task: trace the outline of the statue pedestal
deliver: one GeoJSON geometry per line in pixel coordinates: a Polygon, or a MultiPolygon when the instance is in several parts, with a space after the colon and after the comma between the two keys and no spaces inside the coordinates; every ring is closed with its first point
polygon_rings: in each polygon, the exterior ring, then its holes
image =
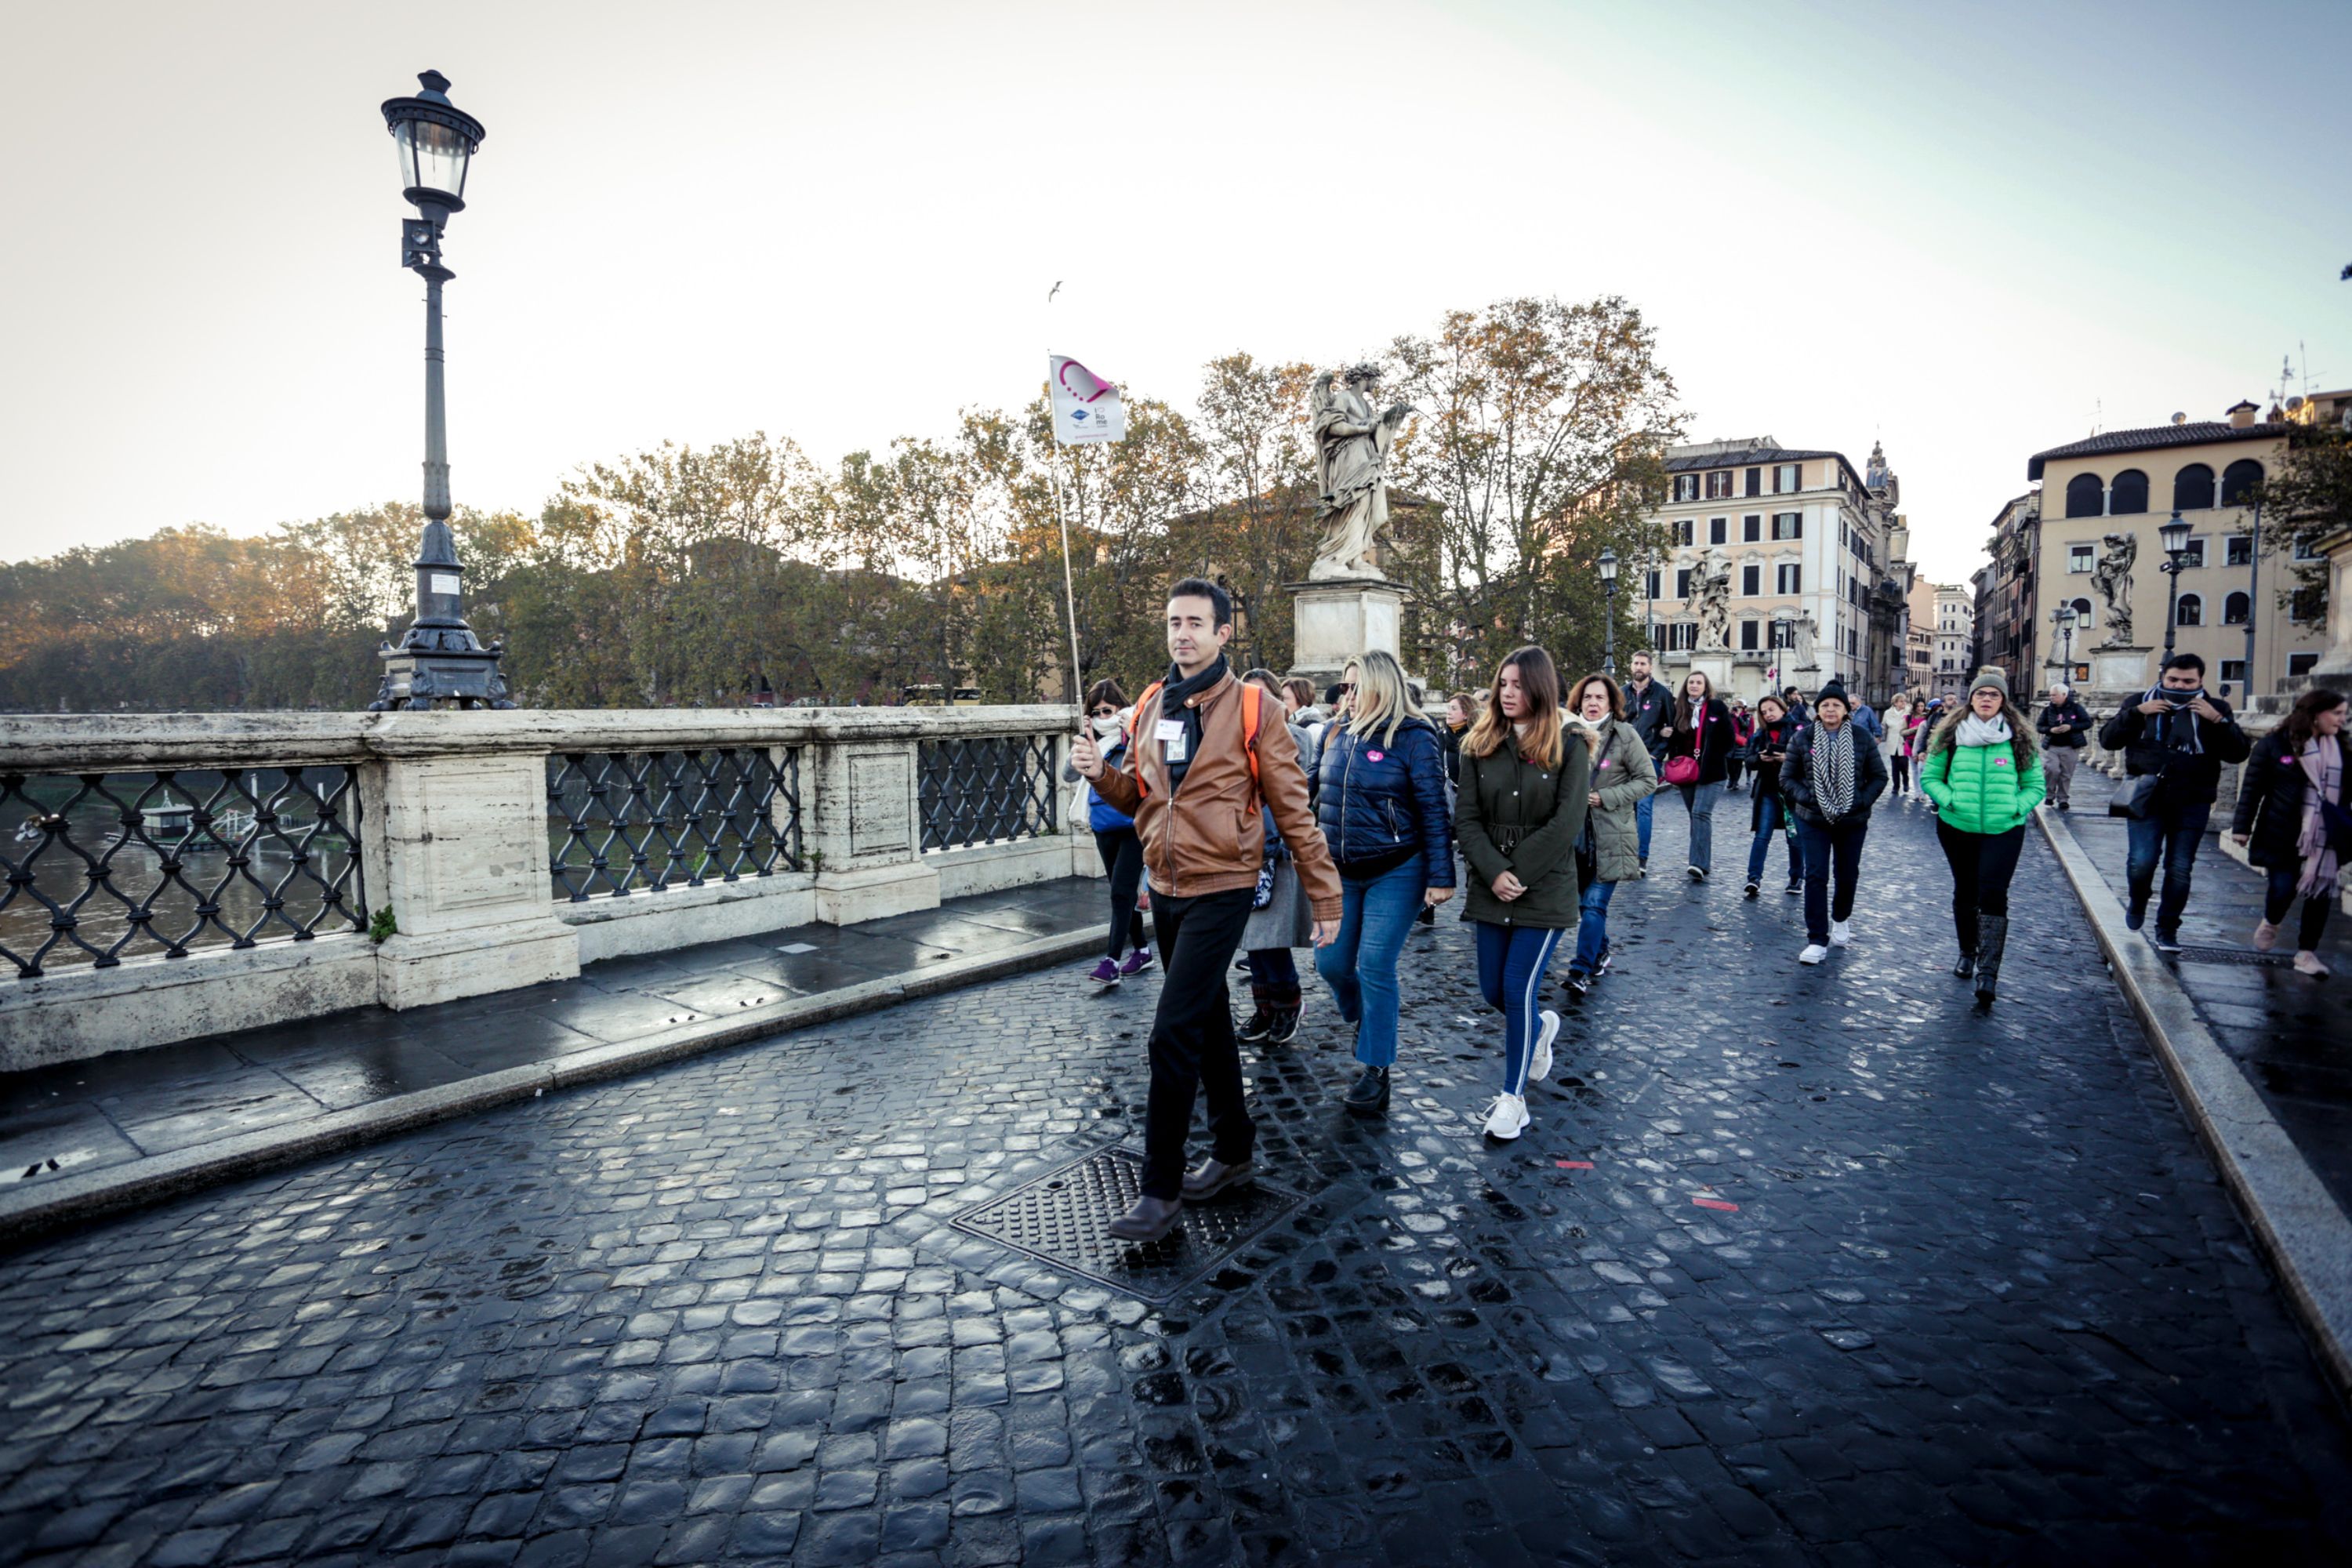
{"type": "Polygon", "coordinates": [[[2104,695],[2144,692],[2154,681],[2150,648],[2140,647],[2094,648],[2085,657],[2091,671],[2088,685],[2092,691],[2104,695]]]}
{"type": "Polygon", "coordinates": [[[1349,659],[1376,648],[1401,658],[1401,612],[1407,595],[1396,584],[1381,579],[1351,578],[1285,584],[1293,596],[1295,639],[1293,672],[1312,681],[1318,690],[1336,679],[1349,659]]]}
{"type": "Polygon", "coordinates": [[[1691,653],[1688,670],[1706,675],[1714,694],[1728,702],[1738,693],[1735,678],[1735,656],[1729,648],[1701,648],[1691,653]]]}

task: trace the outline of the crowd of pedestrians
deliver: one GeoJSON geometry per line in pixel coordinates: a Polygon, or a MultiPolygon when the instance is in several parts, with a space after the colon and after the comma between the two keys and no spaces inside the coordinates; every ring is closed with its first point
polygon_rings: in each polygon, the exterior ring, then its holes
{"type": "Polygon", "coordinates": [[[1139,1242],[1167,1235],[1182,1209],[1252,1178],[1255,1131],[1243,1087],[1237,1046],[1289,1044],[1307,1006],[1294,950],[1311,945],[1319,987],[1351,1036],[1358,1072],[1343,1103],[1363,1117],[1385,1113],[1399,1060],[1400,961],[1412,929],[1463,889],[1481,995],[1501,1016],[1498,1089],[1484,1121],[1487,1136],[1510,1142],[1531,1126],[1527,1087],[1550,1074],[1562,1024],[1544,988],[1563,949],[1567,992],[1585,997],[1612,968],[1609,924],[1615,889],[1646,875],[1657,794],[1672,789],[1686,812],[1689,881],[1712,876],[1713,819],[1721,797],[1744,779],[1750,796],[1745,899],[1759,898],[1776,837],[1786,841],[1786,893],[1802,898],[1804,966],[1852,943],[1873,810],[1890,796],[1931,811],[1949,876],[1957,977],[1969,981],[1979,1010],[1993,1006],[2008,946],[2010,890],[2035,806],[2069,810],[2072,775],[2089,740],[2125,756],[2127,776],[2110,810],[2130,816],[2127,923],[2138,930],[2156,898],[2155,944],[2176,951],[2194,861],[2224,766],[2252,759],[2231,827],[2267,879],[2265,914],[2252,942],[2270,949],[2299,898],[2296,968],[2324,976],[2315,947],[2337,892],[2339,856],[2352,851],[2343,697],[2315,690],[2255,749],[2189,654],[2168,659],[2158,685],[2100,725],[2063,685],[2030,718],[1999,668],[1980,669],[1958,700],[1898,693],[1882,715],[1833,678],[1810,697],[1792,687],[1747,706],[1727,701],[1697,670],[1669,688],[1639,652],[1625,687],[1599,672],[1568,684],[1544,648],[1520,647],[1500,662],[1486,689],[1422,696],[1391,654],[1366,651],[1325,690],[1257,668],[1236,679],[1225,659],[1233,607],[1223,587],[1189,578],[1168,599],[1169,669],[1132,703],[1108,679],[1087,692],[1087,731],[1072,747],[1069,777],[1083,778],[1111,903],[1105,952],[1087,978],[1108,987],[1150,965],[1139,911],[1150,909],[1163,980],[1152,1026],[1142,1194],[1111,1233],[1139,1242]],[[1188,1170],[1184,1157],[1195,1099],[1206,1097],[1210,1156],[1188,1170]],[[1227,987],[1237,952],[1249,977],[1252,1010],[1236,1026],[1227,987]]]}

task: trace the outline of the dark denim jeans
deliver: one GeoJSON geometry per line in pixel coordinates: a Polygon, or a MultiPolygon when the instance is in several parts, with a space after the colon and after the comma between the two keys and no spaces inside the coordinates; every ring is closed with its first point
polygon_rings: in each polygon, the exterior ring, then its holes
{"type": "Polygon", "coordinates": [[[1798,817],[1799,837],[1804,852],[1805,883],[1804,906],[1809,943],[1819,945],[1828,942],[1831,922],[1849,920],[1853,907],[1860,857],[1869,826],[1868,820],[1843,820],[1826,825],[1798,817]],[[1834,872],[1834,891],[1830,886],[1834,872]]]}
{"type": "Polygon", "coordinates": [[[1636,814],[1638,846],[1637,852],[1639,858],[1645,862],[1649,856],[1653,834],[1654,814],[1656,795],[1654,791],[1643,796],[1635,807],[1636,814]]]}
{"type": "Polygon", "coordinates": [[[2132,905],[2144,908],[2153,886],[2159,859],[2164,872],[2155,924],[2159,934],[2176,935],[2190,892],[2194,861],[2212,810],[2210,803],[2174,807],[2160,803],[2147,816],[2128,818],[2127,889],[2132,905]]]}
{"type": "Polygon", "coordinates": [[[1766,793],[1760,798],[1759,826],[1752,838],[1747,870],[1747,880],[1752,883],[1760,882],[1768,861],[1771,840],[1776,836],[1788,837],[1788,880],[1794,884],[1802,877],[1802,866],[1798,839],[1783,833],[1787,807],[1777,793],[1766,793]]]}
{"type": "MultiPolygon", "coordinates": [[[[2300,866],[2268,869],[2265,900],[2265,920],[2273,925],[2283,924],[2295,899],[2301,876],[2300,866]]],[[[2336,898],[2333,893],[2323,897],[2305,896],[2299,921],[2296,944],[2298,951],[2315,951],[2336,898]]]]}
{"type": "Polygon", "coordinates": [[[1395,1060],[1400,1004],[1398,961],[1428,884],[1424,858],[1418,853],[1402,864],[1370,879],[1342,877],[1342,913],[1337,940],[1315,952],[1316,968],[1328,987],[1342,1018],[1357,1026],[1356,1057],[1368,1066],[1389,1066],[1395,1060]]]}
{"type": "Polygon", "coordinates": [[[1580,895],[1580,921],[1574,952],[1570,965],[1570,973],[1596,974],[1608,950],[1607,916],[1616,883],[1596,880],[1584,886],[1580,895]]]}

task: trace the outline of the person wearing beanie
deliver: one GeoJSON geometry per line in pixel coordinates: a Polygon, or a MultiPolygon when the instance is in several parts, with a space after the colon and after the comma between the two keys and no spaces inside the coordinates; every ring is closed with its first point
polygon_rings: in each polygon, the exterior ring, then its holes
{"type": "Polygon", "coordinates": [[[1795,821],[1804,862],[1807,945],[1799,955],[1801,963],[1816,964],[1827,958],[1831,946],[1847,946],[1861,853],[1873,805],[1888,786],[1889,773],[1883,754],[1870,737],[1856,732],[1846,689],[1834,678],[1817,693],[1811,720],[1790,742],[1781,770],[1780,787],[1795,821]]]}
{"type": "Polygon", "coordinates": [[[2012,702],[2005,672],[1989,666],[1973,677],[1966,703],[1956,707],[1934,730],[1919,770],[1919,787],[1936,805],[1937,837],[1953,877],[1952,913],[1960,952],[1953,974],[1973,980],[1978,1008],[1987,1012],[1992,1006],[2008,931],[2008,891],[2022,850],[2026,821],[2045,794],[2043,765],[2023,712],[2012,702]]]}

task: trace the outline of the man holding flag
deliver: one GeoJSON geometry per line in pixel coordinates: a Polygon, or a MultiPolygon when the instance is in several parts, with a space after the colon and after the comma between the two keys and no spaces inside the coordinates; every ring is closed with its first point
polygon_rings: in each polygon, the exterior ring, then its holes
{"type": "Polygon", "coordinates": [[[1126,772],[1107,766],[1090,735],[1074,742],[1072,762],[1107,803],[1134,818],[1151,879],[1155,931],[1164,975],[1150,1041],[1151,1070],[1141,1194],[1134,1208],[1108,1227],[1114,1237],[1140,1243],[1158,1240],[1176,1226],[1184,1201],[1201,1202],[1252,1179],[1255,1126],[1247,1110],[1226,979],[1252,906],[1263,855],[1259,808],[1262,801],[1292,854],[1314,917],[1313,940],[1320,947],[1335,937],[1342,908],[1339,876],[1307,800],[1307,781],[1279,708],[1257,722],[1261,690],[1234,679],[1223,653],[1234,629],[1230,595],[1213,583],[1188,577],[1171,588],[1165,620],[1171,668],[1137,703],[1126,772]],[[1213,1143],[1210,1159],[1187,1173],[1184,1154],[1196,1090],[1204,1090],[1213,1143]]]}

